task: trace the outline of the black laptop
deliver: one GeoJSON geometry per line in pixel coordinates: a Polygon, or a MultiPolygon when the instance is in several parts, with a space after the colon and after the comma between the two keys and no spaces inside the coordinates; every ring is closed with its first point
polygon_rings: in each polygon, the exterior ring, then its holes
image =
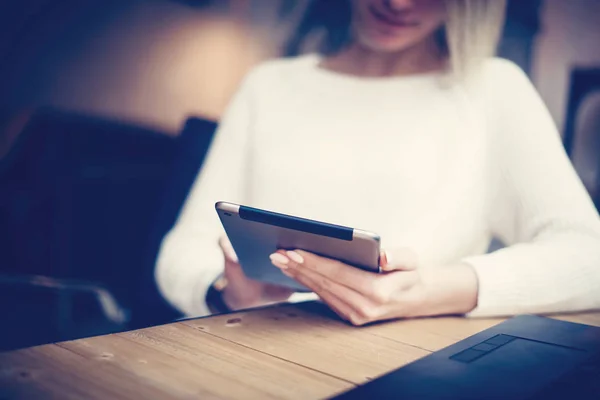
{"type": "Polygon", "coordinates": [[[600,328],[542,317],[526,315],[515,317],[477,334],[340,395],[338,399],[579,399],[591,399],[600,400],[600,328]]]}

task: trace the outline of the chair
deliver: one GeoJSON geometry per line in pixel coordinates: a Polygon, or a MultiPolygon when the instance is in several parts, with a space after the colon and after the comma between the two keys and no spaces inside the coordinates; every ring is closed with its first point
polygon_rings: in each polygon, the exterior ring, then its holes
{"type": "Polygon", "coordinates": [[[51,133],[47,131],[49,119],[44,111],[32,117],[0,164],[0,259],[0,315],[3,325],[0,335],[0,351],[53,341],[79,337],[91,331],[76,321],[76,311],[71,306],[75,298],[81,303],[87,304],[104,316],[101,327],[96,322],[94,332],[106,333],[122,326],[127,321],[127,313],[107,289],[97,282],[89,282],[57,278],[68,275],[67,266],[64,262],[68,255],[60,245],[63,241],[64,221],[59,216],[64,207],[61,203],[61,190],[66,189],[64,165],[67,134],[62,130],[51,133]]]}
{"type": "Polygon", "coordinates": [[[160,297],[153,278],[154,262],[162,237],[172,226],[208,148],[216,123],[196,118],[188,120],[182,134],[176,138],[156,131],[97,118],[50,109],[37,111],[0,164],[0,303],[0,318],[10,322],[13,329],[2,333],[4,347],[29,345],[144,326],[167,321],[179,315],[160,297]],[[44,321],[44,328],[36,330],[28,324],[44,321]]]}
{"type": "Polygon", "coordinates": [[[71,280],[32,275],[0,275],[0,315],[3,327],[0,336],[0,352],[33,345],[118,331],[124,327],[128,319],[128,313],[116,300],[106,288],[93,282],[71,280]],[[96,309],[96,313],[105,316],[100,327],[96,320],[91,325],[89,315],[77,315],[71,305],[76,302],[86,302],[92,306],[87,309],[96,309]]]}
{"type": "Polygon", "coordinates": [[[566,151],[589,191],[598,209],[600,210],[600,155],[600,108],[600,68],[574,68],[571,74],[570,83],[570,91],[568,100],[563,142],[566,151]]]}
{"type": "Polygon", "coordinates": [[[139,296],[131,324],[132,328],[154,325],[170,321],[182,315],[169,306],[159,293],[154,277],[154,267],[162,240],[175,223],[182,207],[197,175],[202,166],[217,126],[217,122],[197,117],[190,117],[186,122],[177,141],[176,153],[163,189],[160,208],[154,223],[154,227],[150,235],[144,272],[140,283],[139,296]]]}

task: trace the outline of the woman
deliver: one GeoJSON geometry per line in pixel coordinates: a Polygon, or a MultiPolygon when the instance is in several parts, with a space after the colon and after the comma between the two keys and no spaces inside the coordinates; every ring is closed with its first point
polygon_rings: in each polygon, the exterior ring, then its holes
{"type": "Polygon", "coordinates": [[[600,223],[597,213],[564,152],[557,131],[543,103],[524,74],[510,62],[492,58],[502,20],[504,3],[497,0],[353,0],[347,36],[327,36],[330,53],[269,62],[250,72],[223,119],[207,161],[191,193],[177,225],[165,239],[157,267],[157,279],[164,296],[188,315],[203,315],[210,310],[237,309],[286,300],[291,294],[286,290],[246,279],[227,240],[223,240],[213,203],[224,200],[378,232],[386,249],[385,274],[376,275],[301,251],[281,252],[271,255],[272,265],[308,287],[344,319],[358,325],[391,318],[452,314],[486,316],[573,311],[600,307],[600,223]],[[491,236],[500,238],[508,247],[486,255],[491,236]],[[224,267],[227,286],[213,289],[224,267]]]}

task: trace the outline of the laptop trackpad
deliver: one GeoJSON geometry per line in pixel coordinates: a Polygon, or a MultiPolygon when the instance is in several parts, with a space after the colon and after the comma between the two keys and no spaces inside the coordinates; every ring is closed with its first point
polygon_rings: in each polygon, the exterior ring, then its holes
{"type": "Polygon", "coordinates": [[[587,356],[587,352],[577,349],[506,335],[498,335],[450,357],[456,361],[470,364],[470,382],[453,382],[462,386],[471,387],[476,386],[481,388],[492,387],[497,388],[493,397],[504,398],[520,396],[528,397],[559,376],[573,368],[587,356]]]}

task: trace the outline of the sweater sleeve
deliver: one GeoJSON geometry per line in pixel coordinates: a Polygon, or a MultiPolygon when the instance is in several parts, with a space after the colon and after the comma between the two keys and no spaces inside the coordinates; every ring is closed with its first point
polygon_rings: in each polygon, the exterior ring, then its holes
{"type": "Polygon", "coordinates": [[[251,101],[254,72],[250,72],[231,101],[221,120],[202,168],[197,176],[175,225],[163,240],[155,269],[155,276],[160,292],[174,306],[188,316],[201,316],[209,313],[205,300],[206,292],[209,286],[223,270],[224,262],[222,253],[218,245],[218,239],[224,233],[215,209],[215,202],[223,201],[245,204],[246,191],[245,187],[249,149],[248,145],[251,127],[251,101]]]}
{"type": "Polygon", "coordinates": [[[488,75],[491,82],[485,99],[490,131],[491,177],[490,194],[490,226],[493,234],[503,240],[507,247],[492,253],[468,258],[463,261],[472,265],[478,277],[479,284],[478,305],[468,316],[491,316],[530,313],[539,314],[578,311],[600,307],[600,221],[596,210],[565,152],[557,130],[545,106],[527,77],[519,68],[508,62],[496,60],[488,75]]]}

